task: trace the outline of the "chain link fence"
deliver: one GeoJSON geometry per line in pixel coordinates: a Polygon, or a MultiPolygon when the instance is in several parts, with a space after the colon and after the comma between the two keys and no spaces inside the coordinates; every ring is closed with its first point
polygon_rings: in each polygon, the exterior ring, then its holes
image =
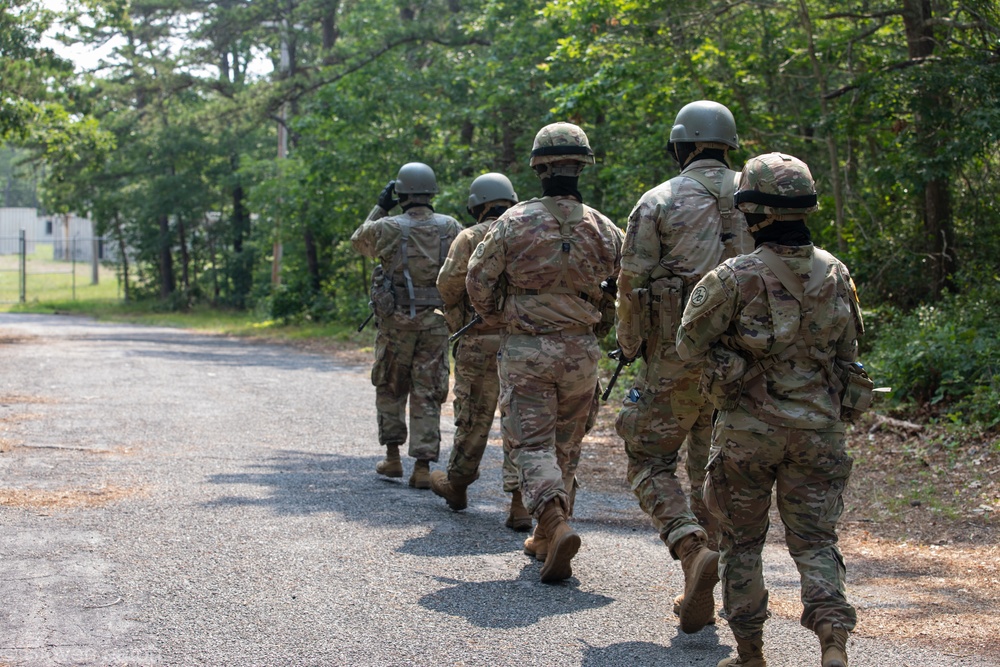
{"type": "Polygon", "coordinates": [[[31,238],[23,230],[16,236],[0,236],[0,303],[11,304],[35,301],[77,300],[81,292],[105,282],[116,282],[115,270],[106,264],[114,258],[107,256],[108,247],[104,238],[77,237],[48,239],[40,241],[31,238]]]}

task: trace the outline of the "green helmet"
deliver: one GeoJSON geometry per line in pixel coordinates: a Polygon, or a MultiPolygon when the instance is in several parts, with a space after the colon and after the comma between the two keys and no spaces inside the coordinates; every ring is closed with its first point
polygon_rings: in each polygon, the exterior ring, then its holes
{"type": "Polygon", "coordinates": [[[687,104],[678,112],[671,130],[669,140],[670,144],[685,142],[694,143],[721,143],[733,148],[739,148],[739,140],[734,117],[728,108],[714,101],[702,100],[687,104]]]}
{"type": "Polygon", "coordinates": [[[403,165],[399,170],[395,183],[395,193],[400,194],[434,194],[439,192],[434,172],[427,164],[416,162],[412,162],[403,165]]]}
{"type": "Polygon", "coordinates": [[[492,201],[509,201],[517,204],[518,198],[509,179],[501,173],[490,172],[477,177],[470,186],[470,194],[468,200],[468,208],[472,209],[492,201]]]}
{"type": "Polygon", "coordinates": [[[543,127],[536,135],[531,153],[530,166],[541,165],[563,160],[575,160],[588,165],[595,163],[594,154],[587,137],[583,130],[577,125],[566,122],[557,122],[543,127]]]}
{"type": "Polygon", "coordinates": [[[804,162],[790,155],[775,152],[750,158],[743,168],[734,202],[743,213],[764,214],[775,220],[799,219],[807,214],[818,210],[817,195],[815,183],[808,167],[804,162]]]}

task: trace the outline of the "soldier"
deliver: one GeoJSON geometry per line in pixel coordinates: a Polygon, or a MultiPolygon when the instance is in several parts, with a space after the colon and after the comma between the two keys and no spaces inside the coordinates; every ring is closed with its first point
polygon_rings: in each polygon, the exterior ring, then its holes
{"type": "MultiPolygon", "coordinates": [[[[431,490],[444,499],[453,510],[457,511],[467,508],[467,488],[479,477],[479,469],[495,414],[499,392],[497,361],[502,325],[482,322],[475,324],[459,339],[454,348],[455,367],[454,404],[456,434],[447,472],[435,471],[431,474],[431,490]]],[[[477,223],[463,230],[452,244],[447,258],[438,276],[437,285],[443,299],[450,330],[455,332],[471,323],[475,313],[467,294],[465,282],[470,257],[494,221],[518,200],[510,179],[500,173],[487,173],[476,178],[471,185],[467,209],[477,223]]],[[[532,518],[523,505],[516,472],[505,448],[503,472],[503,490],[511,495],[511,504],[506,523],[507,527],[523,532],[531,529],[532,518]]]]}
{"type": "Polygon", "coordinates": [[[856,291],[846,267],[832,255],[812,246],[805,217],[817,209],[816,189],[807,165],[793,157],[775,152],[750,159],[744,167],[736,197],[757,246],[755,253],[728,260],[705,276],[692,291],[676,340],[678,353],[684,360],[703,361],[702,386],[720,410],[714,429],[705,498],[722,525],[720,572],[722,577],[724,612],[736,639],[738,656],[721,661],[718,667],[765,667],[762,636],[769,598],[762,577],[761,554],[768,529],[772,487],[777,486],[778,509],[786,530],[786,543],[801,576],[802,624],[820,637],[823,667],[847,667],[846,640],[857,618],[845,595],[845,565],[837,546],[836,525],[843,508],[842,495],[853,463],[845,448],[844,416],[850,416],[851,398],[840,373],[853,365],[863,327],[856,291]]]}
{"type": "Polygon", "coordinates": [[[680,559],[685,579],[684,592],[673,601],[683,632],[695,632],[714,620],[713,588],[717,582],[717,525],[703,503],[702,488],[710,445],[713,408],[698,392],[699,365],[679,360],[673,343],[686,296],[697,281],[722,260],[751,249],[742,214],[736,211],[732,200],[738,173],[728,169],[728,149],[739,147],[735,121],[727,107],[709,100],[687,104],[677,115],[671,131],[668,149],[681,167],[681,174],[643,194],[629,217],[618,284],[617,341],[626,358],[643,357],[643,364],[616,420],[616,430],[623,439],[628,457],[628,478],[643,510],[649,515],[673,558],[680,559]],[[681,446],[686,443],[691,495],[690,504],[675,474],[681,446]]]}
{"type": "Polygon", "coordinates": [[[433,212],[431,201],[438,188],[433,170],[424,163],[406,163],[378,196],[378,204],[352,236],[352,245],[362,254],[380,262],[373,272],[372,301],[378,329],[372,378],[376,391],[379,442],[386,450],[386,458],[377,464],[376,472],[387,477],[401,478],[404,472],[398,448],[407,441],[406,404],[409,399],[409,455],[416,460],[408,485],[418,489],[430,489],[430,462],[438,459],[440,444],[440,406],[447,397],[449,374],[447,327],[444,318],[435,310],[444,304],[436,287],[436,279],[451,243],[461,229],[453,218],[433,212]],[[387,215],[399,203],[403,213],[393,216],[387,215]]]}
{"type": "Polygon", "coordinates": [[[501,426],[518,473],[525,507],[539,519],[533,536],[525,542],[528,555],[546,554],[540,577],[543,582],[556,582],[572,576],[571,561],[582,542],[566,521],[571,508],[570,495],[586,424],[593,406],[600,353],[595,327],[602,322],[602,308],[612,305],[600,288],[601,282],[618,274],[621,252],[622,233],[610,220],[584,203],[578,188],[578,177],[585,166],[595,161],[584,130],[570,123],[553,123],[542,128],[535,137],[530,163],[541,180],[543,197],[515,205],[496,221],[471,258],[466,286],[474,308],[489,323],[502,323],[506,328],[499,357],[501,426]]]}

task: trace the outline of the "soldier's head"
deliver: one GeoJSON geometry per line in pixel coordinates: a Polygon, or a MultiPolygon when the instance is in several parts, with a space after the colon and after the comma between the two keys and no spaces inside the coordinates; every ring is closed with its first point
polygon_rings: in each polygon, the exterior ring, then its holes
{"type": "Polygon", "coordinates": [[[566,122],[557,122],[543,127],[536,135],[531,153],[530,165],[541,180],[543,195],[550,196],[568,195],[583,201],[577,185],[579,175],[585,167],[595,163],[594,155],[585,132],[577,125],[566,122]]]}
{"type": "Polygon", "coordinates": [[[545,179],[554,176],[562,176],[577,177],[587,165],[592,165],[595,161],[587,136],[579,126],[566,122],[557,122],[545,126],[536,135],[531,153],[530,164],[540,178],[545,179]]]}
{"type": "Polygon", "coordinates": [[[814,180],[808,167],[804,162],[790,155],[775,152],[753,157],[747,161],[741,173],[738,190],[734,197],[734,203],[745,215],[750,233],[755,233],[777,222],[784,223],[803,222],[808,214],[818,210],[817,194],[814,180]]]}
{"type": "Polygon", "coordinates": [[[467,209],[477,222],[490,218],[497,218],[505,211],[516,203],[518,199],[510,180],[501,173],[491,172],[478,177],[471,183],[467,209]]]}
{"type": "Polygon", "coordinates": [[[727,107],[714,101],[702,100],[687,104],[678,112],[671,130],[668,146],[668,151],[682,168],[698,157],[718,159],[727,163],[728,149],[740,147],[734,116],[727,107]]]}
{"type": "Polygon", "coordinates": [[[405,210],[413,206],[421,205],[425,206],[429,205],[434,195],[439,191],[433,170],[426,163],[412,162],[403,165],[398,172],[395,183],[395,191],[399,198],[401,207],[405,210]]]}

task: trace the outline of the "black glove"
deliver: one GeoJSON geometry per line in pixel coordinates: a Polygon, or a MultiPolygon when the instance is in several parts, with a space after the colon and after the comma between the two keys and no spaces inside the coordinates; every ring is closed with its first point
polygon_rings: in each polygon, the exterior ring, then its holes
{"type": "Polygon", "coordinates": [[[395,180],[391,180],[385,187],[378,196],[377,205],[387,212],[393,209],[398,204],[398,200],[394,197],[395,191],[395,180]]]}

